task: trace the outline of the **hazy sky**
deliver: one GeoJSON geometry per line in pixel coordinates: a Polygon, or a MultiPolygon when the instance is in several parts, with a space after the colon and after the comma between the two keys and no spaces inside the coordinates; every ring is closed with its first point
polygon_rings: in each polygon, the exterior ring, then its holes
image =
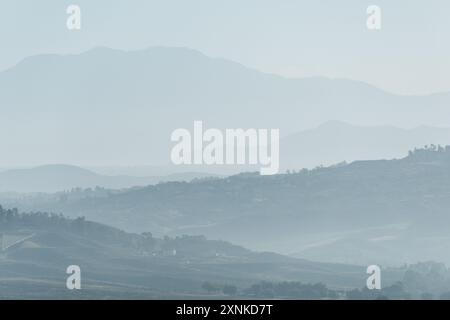
{"type": "Polygon", "coordinates": [[[105,46],[122,49],[138,49],[156,45],[175,46],[185,46],[199,50],[210,56],[227,58],[257,69],[293,77],[320,76],[347,78],[365,81],[389,91],[400,93],[427,93],[441,91],[450,91],[450,44],[448,40],[450,21],[447,16],[450,11],[450,2],[443,0],[422,1],[418,0],[377,0],[373,1],[355,0],[330,1],[272,0],[215,0],[159,0],[69,0],[0,0],[0,70],[10,67],[26,56],[42,53],[74,53],[84,51],[96,46],[105,46]],[[82,10],[82,31],[72,32],[66,29],[66,9],[69,4],[79,4],[82,10]],[[374,3],[382,8],[382,30],[369,32],[366,27],[366,8],[374,3]]]}

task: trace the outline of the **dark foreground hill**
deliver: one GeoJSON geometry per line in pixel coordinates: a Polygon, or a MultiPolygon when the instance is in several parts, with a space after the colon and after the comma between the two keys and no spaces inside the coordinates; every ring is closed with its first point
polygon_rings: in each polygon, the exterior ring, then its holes
{"type": "MultiPolygon", "coordinates": [[[[149,233],[133,234],[80,218],[71,220],[60,216],[43,213],[21,214],[14,210],[0,209],[0,234],[2,242],[0,254],[0,298],[56,298],[60,299],[83,298],[137,298],[224,298],[222,291],[213,288],[231,288],[227,295],[243,295],[244,290],[262,281],[292,281],[306,283],[321,283],[335,289],[359,288],[365,285],[365,267],[335,264],[316,263],[269,253],[257,253],[226,242],[206,240],[203,236],[192,236],[156,238],[149,233]],[[82,272],[82,289],[78,291],[66,290],[66,268],[70,265],[79,265],[82,272]]],[[[402,273],[397,270],[387,270],[386,282],[391,283],[400,278],[402,273]]]]}

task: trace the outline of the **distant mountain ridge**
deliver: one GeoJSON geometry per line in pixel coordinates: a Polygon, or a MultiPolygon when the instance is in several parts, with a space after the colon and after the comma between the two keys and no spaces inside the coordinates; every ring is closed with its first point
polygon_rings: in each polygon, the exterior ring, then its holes
{"type": "Polygon", "coordinates": [[[28,58],[6,71],[0,73],[0,147],[7,151],[2,159],[2,165],[37,163],[83,163],[115,165],[140,162],[155,165],[170,163],[170,133],[177,128],[190,128],[195,120],[203,120],[206,126],[218,128],[280,128],[282,136],[300,131],[333,119],[365,126],[387,124],[403,127],[426,125],[450,125],[450,93],[421,96],[403,96],[391,94],[364,83],[350,80],[318,78],[290,79],[257,71],[228,60],[208,57],[197,51],[185,48],[153,47],[145,50],[123,51],[104,48],[97,48],[78,55],[41,55],[28,58]]]}

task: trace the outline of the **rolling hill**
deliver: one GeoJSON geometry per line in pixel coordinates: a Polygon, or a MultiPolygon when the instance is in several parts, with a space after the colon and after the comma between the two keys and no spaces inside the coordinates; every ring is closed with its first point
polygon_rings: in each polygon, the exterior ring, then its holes
{"type": "Polygon", "coordinates": [[[448,234],[450,223],[448,208],[450,204],[450,149],[431,147],[411,152],[409,156],[396,160],[358,161],[349,164],[272,176],[260,176],[256,173],[247,173],[220,179],[199,180],[192,182],[172,182],[98,196],[80,192],[71,194],[61,193],[39,197],[13,199],[3,203],[26,210],[39,210],[57,212],[72,216],[83,216],[127,230],[140,232],[150,230],[156,235],[202,234],[209,238],[226,240],[252,249],[273,251],[316,260],[364,264],[378,263],[396,265],[428,260],[449,262],[448,248],[450,244],[448,234]]]}

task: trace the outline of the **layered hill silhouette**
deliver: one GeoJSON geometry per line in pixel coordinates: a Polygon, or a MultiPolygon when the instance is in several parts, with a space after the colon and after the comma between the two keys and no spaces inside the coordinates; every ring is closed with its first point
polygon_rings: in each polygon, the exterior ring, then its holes
{"type": "MultiPolygon", "coordinates": [[[[329,121],[313,129],[303,131],[289,135],[281,139],[281,152],[280,156],[281,172],[331,165],[358,160],[402,158],[407,150],[413,149],[417,146],[450,144],[450,128],[444,128],[423,126],[410,129],[403,129],[391,126],[358,126],[338,121],[329,121]]],[[[197,178],[218,177],[214,172],[229,175],[244,171],[259,170],[259,166],[227,166],[226,168],[218,166],[178,166],[170,165],[155,167],[137,166],[104,168],[98,167],[88,170],[77,166],[60,164],[42,166],[24,169],[3,170],[0,174],[0,192],[55,192],[77,188],[93,188],[98,187],[110,189],[119,189],[153,184],[170,181],[189,181],[197,178]],[[100,175],[97,170],[104,172],[100,175]]]]}

